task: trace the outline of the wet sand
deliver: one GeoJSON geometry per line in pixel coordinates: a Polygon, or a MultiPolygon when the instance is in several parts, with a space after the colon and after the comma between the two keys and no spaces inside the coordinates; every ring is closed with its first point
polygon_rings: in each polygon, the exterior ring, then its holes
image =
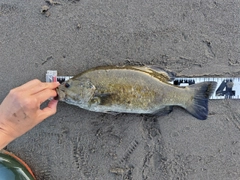
{"type": "MultiPolygon", "coordinates": [[[[240,51],[239,12],[240,2],[236,0],[225,1],[199,0],[195,1],[185,0],[178,1],[158,0],[145,1],[141,0],[125,1],[115,1],[63,0],[46,2],[42,0],[0,0],[0,75],[1,83],[0,100],[2,101],[10,89],[35,78],[45,81],[45,72],[50,69],[57,70],[59,75],[74,75],[93,67],[102,65],[143,64],[154,64],[173,71],[180,76],[206,75],[211,76],[240,76],[239,63],[240,51]]],[[[240,119],[239,100],[209,100],[209,118],[205,121],[199,121],[182,109],[177,107],[168,115],[155,118],[145,118],[139,115],[121,115],[115,116],[99,113],[90,112],[64,103],[59,103],[57,114],[47,119],[30,131],[7,146],[7,150],[11,151],[26,161],[39,179],[50,180],[86,179],[95,180],[119,180],[123,179],[136,180],[165,180],[206,179],[217,180],[222,179],[235,180],[240,178],[240,141],[240,119]]]]}

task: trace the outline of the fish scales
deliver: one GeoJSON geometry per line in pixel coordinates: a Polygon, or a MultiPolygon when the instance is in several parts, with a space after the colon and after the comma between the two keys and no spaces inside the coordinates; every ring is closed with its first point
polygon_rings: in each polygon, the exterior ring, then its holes
{"type": "Polygon", "coordinates": [[[173,74],[154,66],[146,66],[142,67],[132,66],[107,66],[103,67],[97,67],[84,72],[61,84],[57,89],[59,100],[61,100],[88,110],[109,113],[107,112],[129,113],[154,114],[170,106],[180,106],[188,110],[191,114],[199,119],[206,119],[206,115],[208,111],[207,102],[209,97],[215,88],[216,84],[215,82],[210,82],[200,83],[200,85],[194,85],[184,88],[175,86],[168,83],[171,79],[173,74]],[[198,108],[201,112],[196,112],[198,108]]]}
{"type": "MultiPolygon", "coordinates": [[[[152,76],[151,74],[133,69],[126,69],[120,68],[116,69],[111,69],[98,69],[98,71],[91,71],[87,73],[82,74],[75,78],[77,79],[78,77],[91,79],[91,82],[95,85],[96,89],[96,94],[110,94],[110,97],[107,98],[107,102],[101,104],[103,109],[112,105],[116,106],[118,105],[126,109],[129,109],[129,112],[134,112],[134,110],[141,109],[147,111],[150,113],[156,111],[159,107],[161,103],[169,101],[168,96],[164,95],[170,90],[170,88],[173,92],[172,85],[167,86],[160,81],[157,77],[161,76],[152,76]],[[98,78],[94,77],[98,76],[98,78]]],[[[172,97],[176,97],[179,92],[177,94],[174,90],[172,97]]]]}

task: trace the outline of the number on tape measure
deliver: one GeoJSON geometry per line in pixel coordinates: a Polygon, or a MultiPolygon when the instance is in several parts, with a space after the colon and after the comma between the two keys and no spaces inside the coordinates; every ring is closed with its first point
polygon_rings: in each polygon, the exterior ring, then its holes
{"type": "Polygon", "coordinates": [[[213,81],[217,82],[217,87],[215,91],[210,99],[239,99],[240,91],[240,87],[239,78],[203,78],[199,77],[201,78],[176,78],[173,82],[172,84],[181,86],[185,86],[201,82],[209,81],[213,81]]]}
{"type": "Polygon", "coordinates": [[[55,70],[48,70],[46,74],[46,82],[56,82],[57,80],[57,71],[55,70]]]}
{"type": "MultiPolygon", "coordinates": [[[[209,98],[212,99],[240,99],[240,78],[235,77],[229,78],[208,77],[206,77],[186,78],[176,77],[173,82],[168,82],[170,83],[177,86],[186,86],[202,82],[210,81],[214,81],[217,82],[217,87],[215,91],[211,97],[209,98]]],[[[68,80],[74,76],[57,76],[57,71],[48,70],[46,76],[46,82],[53,82],[56,80],[61,83],[68,80]]]]}
{"type": "Polygon", "coordinates": [[[236,91],[232,90],[234,84],[232,80],[233,79],[227,79],[223,81],[222,82],[218,88],[217,87],[216,94],[218,96],[225,96],[226,98],[230,98],[234,96],[235,96],[235,92],[236,91]]]}

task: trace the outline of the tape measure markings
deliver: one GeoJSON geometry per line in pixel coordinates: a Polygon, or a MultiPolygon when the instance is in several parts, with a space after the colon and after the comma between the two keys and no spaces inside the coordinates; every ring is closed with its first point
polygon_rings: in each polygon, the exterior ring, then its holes
{"type": "Polygon", "coordinates": [[[57,80],[57,71],[55,70],[48,70],[46,74],[46,82],[56,82],[57,80]]]}
{"type": "Polygon", "coordinates": [[[74,76],[57,76],[57,81],[61,83],[68,80],[74,76]]]}
{"type": "MultiPolygon", "coordinates": [[[[188,85],[200,83],[200,82],[213,81],[217,82],[217,87],[215,91],[211,97],[209,98],[212,99],[240,99],[240,77],[220,77],[222,78],[216,77],[195,77],[191,78],[181,77],[177,77],[172,81],[168,83],[179,86],[188,86],[188,85]]],[[[57,76],[57,71],[53,70],[48,70],[46,76],[46,82],[53,82],[57,80],[57,81],[61,83],[68,80],[74,76],[57,76]]]]}
{"type": "Polygon", "coordinates": [[[211,77],[202,77],[186,78],[176,77],[173,82],[170,82],[170,83],[175,85],[184,86],[198,83],[203,82],[209,81],[213,81],[217,82],[217,87],[215,91],[211,97],[209,98],[212,99],[239,99],[240,97],[240,78],[230,77],[223,78],[211,77]]]}

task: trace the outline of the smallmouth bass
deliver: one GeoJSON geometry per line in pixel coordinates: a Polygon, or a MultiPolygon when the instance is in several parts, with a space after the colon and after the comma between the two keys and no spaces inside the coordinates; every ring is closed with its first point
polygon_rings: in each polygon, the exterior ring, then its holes
{"type": "Polygon", "coordinates": [[[185,109],[196,118],[200,120],[206,120],[208,113],[208,100],[214,91],[217,83],[212,81],[204,82],[184,87],[175,86],[169,83],[170,80],[174,79],[174,74],[170,72],[165,71],[162,69],[155,66],[145,66],[141,67],[135,66],[104,66],[102,67],[97,67],[86,71],[75,76],[67,81],[62,83],[56,90],[58,95],[58,99],[69,104],[75,105],[87,110],[98,112],[109,113],[113,112],[120,113],[154,114],[158,115],[166,112],[171,112],[173,106],[179,106],[185,109]]]}

